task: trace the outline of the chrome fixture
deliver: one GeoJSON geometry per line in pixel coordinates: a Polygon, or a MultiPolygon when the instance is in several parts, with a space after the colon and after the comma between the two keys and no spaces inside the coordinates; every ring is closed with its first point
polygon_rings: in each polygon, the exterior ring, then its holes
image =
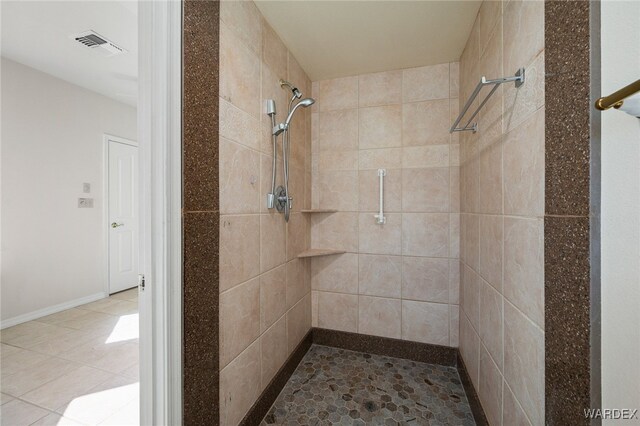
{"type": "Polygon", "coordinates": [[[473,120],[501,84],[510,82],[514,82],[517,89],[525,83],[525,68],[519,68],[513,77],[508,77],[491,80],[487,80],[485,76],[483,76],[464,106],[462,110],[450,129],[449,133],[465,131],[471,131],[475,134],[478,128],[477,123],[471,124],[473,120]],[[462,119],[482,88],[488,85],[493,85],[493,87],[463,127],[457,127],[459,123],[462,119]]]}
{"type": "Polygon", "coordinates": [[[286,87],[290,89],[292,94],[289,104],[287,117],[284,122],[276,125],[276,106],[274,100],[267,100],[265,105],[266,113],[271,117],[272,133],[273,156],[271,192],[267,196],[267,207],[270,209],[275,207],[280,213],[284,211],[285,221],[289,221],[290,211],[292,207],[293,197],[290,196],[288,187],[289,177],[290,139],[290,124],[296,111],[300,107],[306,108],[313,104],[315,100],[311,98],[306,98],[301,100],[294,105],[294,102],[302,97],[302,93],[292,84],[284,80],[280,80],[279,83],[282,88],[286,87]],[[282,133],[283,171],[284,185],[276,187],[277,144],[277,137],[282,133]]]}

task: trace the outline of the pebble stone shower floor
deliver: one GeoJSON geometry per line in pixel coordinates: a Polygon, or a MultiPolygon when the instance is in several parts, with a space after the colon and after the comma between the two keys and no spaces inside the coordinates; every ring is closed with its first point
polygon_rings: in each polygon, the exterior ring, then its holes
{"type": "Polygon", "coordinates": [[[321,346],[313,345],[305,356],[260,425],[465,425],[476,425],[456,368],[321,346]]]}

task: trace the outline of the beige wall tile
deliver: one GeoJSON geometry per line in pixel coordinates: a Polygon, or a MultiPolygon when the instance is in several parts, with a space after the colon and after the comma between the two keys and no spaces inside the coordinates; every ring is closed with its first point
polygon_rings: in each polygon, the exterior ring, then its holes
{"type": "Polygon", "coordinates": [[[311,221],[312,225],[311,236],[311,247],[316,248],[327,248],[343,250],[354,253],[358,251],[358,213],[341,212],[330,214],[316,214],[312,216],[311,221]]]}
{"type": "Polygon", "coordinates": [[[454,347],[459,347],[459,318],[460,314],[458,305],[449,305],[449,313],[450,317],[449,318],[450,337],[449,346],[454,347]]]}
{"type": "Polygon", "coordinates": [[[504,377],[529,418],[533,424],[544,424],[544,374],[545,368],[544,345],[544,333],[509,303],[505,303],[504,321],[505,331],[504,377]]]}
{"type": "Polygon", "coordinates": [[[398,256],[376,255],[360,254],[358,258],[359,276],[358,274],[359,282],[358,294],[395,298],[399,299],[401,296],[402,274],[402,258],[398,256]]]}
{"type": "Polygon", "coordinates": [[[401,301],[397,299],[393,299],[365,296],[359,296],[358,309],[359,309],[358,322],[358,332],[362,334],[386,337],[395,338],[401,338],[401,301]]]}
{"type": "Polygon", "coordinates": [[[479,335],[482,341],[500,370],[502,370],[503,360],[503,301],[500,294],[483,280],[480,280],[480,309],[479,307],[480,314],[479,335]]]}
{"type": "Polygon", "coordinates": [[[462,308],[475,330],[479,330],[480,314],[480,279],[474,271],[466,266],[462,266],[461,275],[461,304],[462,308]]]}
{"type": "Polygon", "coordinates": [[[397,169],[402,167],[402,148],[385,148],[383,149],[359,150],[359,169],[363,170],[384,168],[387,169],[397,169]]]}
{"type": "Polygon", "coordinates": [[[504,9],[504,64],[505,72],[511,73],[516,71],[520,67],[526,66],[544,47],[544,2],[517,0],[505,4],[504,9]]]}
{"type": "Polygon", "coordinates": [[[402,105],[390,105],[384,106],[364,108],[359,109],[359,148],[364,149],[381,148],[400,147],[402,144],[402,105]]]}
{"type": "Polygon", "coordinates": [[[287,240],[286,250],[287,256],[287,260],[291,260],[296,258],[298,254],[307,249],[309,245],[309,238],[310,236],[308,230],[310,220],[307,215],[300,213],[291,213],[289,220],[286,224],[287,240]]]}
{"type": "Polygon", "coordinates": [[[287,65],[287,48],[269,24],[263,19],[263,60],[266,66],[273,70],[276,75],[283,79],[288,78],[287,65]]]}
{"type": "Polygon", "coordinates": [[[305,72],[291,52],[288,52],[288,81],[297,86],[302,93],[304,97],[312,97],[311,90],[311,83],[305,72]]]}
{"type": "Polygon", "coordinates": [[[479,397],[490,425],[498,425],[502,424],[502,392],[503,378],[494,362],[482,345],[480,346],[480,357],[479,380],[480,384],[479,391],[479,397]]]}
{"type": "Polygon", "coordinates": [[[287,329],[288,349],[289,355],[293,352],[311,328],[311,297],[309,293],[303,298],[287,313],[287,329]]]}
{"type": "Polygon", "coordinates": [[[460,62],[450,62],[450,91],[449,98],[457,98],[459,95],[459,68],[460,62]]]}
{"type": "Polygon", "coordinates": [[[514,85],[504,87],[504,125],[506,131],[510,131],[517,127],[533,113],[544,105],[545,95],[545,83],[544,50],[531,63],[526,66],[526,84],[517,89],[514,85]]]}
{"type": "Polygon", "coordinates": [[[220,205],[221,213],[256,213],[260,211],[260,198],[259,194],[260,186],[260,154],[243,146],[225,139],[221,137],[220,144],[220,162],[219,167],[220,185],[220,205]]]}
{"type": "Polygon", "coordinates": [[[504,296],[523,312],[540,327],[544,327],[544,242],[543,223],[541,219],[524,219],[505,217],[504,222],[504,296]]]}
{"type": "Polygon", "coordinates": [[[324,292],[319,292],[318,299],[318,326],[322,328],[353,332],[357,332],[358,314],[358,295],[353,295],[324,292]]]}
{"type": "Polygon", "coordinates": [[[450,143],[449,128],[449,99],[412,103],[403,105],[402,120],[402,146],[408,146],[433,145],[442,145],[450,143]]]}
{"type": "Polygon", "coordinates": [[[450,222],[449,226],[450,232],[450,245],[449,256],[453,258],[460,258],[460,213],[449,213],[450,222]]]}
{"type": "Polygon", "coordinates": [[[503,383],[503,425],[526,426],[532,426],[525,414],[520,404],[516,399],[505,380],[503,383]]]}
{"type": "Polygon", "coordinates": [[[220,1],[220,18],[233,33],[257,55],[261,55],[262,39],[262,16],[253,2],[237,1],[220,1]]]}
{"type": "Polygon", "coordinates": [[[220,299],[220,364],[223,368],[250,345],[260,335],[260,279],[255,278],[221,294],[220,299]]]}
{"type": "Polygon", "coordinates": [[[362,253],[376,254],[401,255],[401,237],[402,239],[401,226],[402,216],[398,213],[391,213],[385,214],[386,223],[381,225],[376,223],[376,220],[371,213],[360,213],[359,222],[359,252],[362,253]]]}
{"type": "Polygon", "coordinates": [[[358,107],[358,77],[337,78],[339,79],[319,81],[319,91],[318,95],[320,111],[329,111],[349,109],[358,107]]]}
{"type": "MultiPolygon", "coordinates": [[[[359,211],[378,212],[380,203],[379,200],[379,178],[377,170],[362,170],[358,173],[359,185],[359,211]]],[[[386,170],[383,184],[384,194],[384,212],[400,212],[402,207],[402,171],[398,169],[386,170]]]]}
{"type": "Polygon", "coordinates": [[[347,110],[327,112],[323,112],[319,113],[319,148],[321,151],[334,150],[354,150],[358,149],[358,109],[347,110]]]}
{"type": "Polygon", "coordinates": [[[231,104],[222,98],[220,98],[219,107],[219,126],[220,136],[227,139],[257,150],[261,148],[260,141],[260,131],[259,120],[231,104]]]}
{"type": "Polygon", "coordinates": [[[319,292],[317,291],[313,291],[311,292],[312,314],[312,327],[318,327],[318,296],[319,292]]]}
{"type": "Polygon", "coordinates": [[[464,257],[467,264],[476,271],[479,269],[479,215],[463,215],[464,227],[463,225],[464,233],[464,246],[465,252],[464,257]]]}
{"type": "Polygon", "coordinates": [[[402,338],[408,340],[445,346],[449,344],[449,304],[444,304],[402,300],[402,338]]]}
{"type": "Polygon", "coordinates": [[[387,72],[359,75],[359,106],[364,107],[385,105],[398,104],[402,103],[402,70],[396,70],[387,72]]]}
{"type": "Polygon", "coordinates": [[[286,303],[287,309],[289,309],[304,297],[311,290],[310,283],[307,279],[306,275],[306,271],[308,259],[295,259],[286,263],[286,303]]]}
{"type": "Polygon", "coordinates": [[[503,175],[502,171],[503,163],[502,143],[495,143],[484,150],[480,156],[479,206],[479,211],[483,213],[496,214],[501,214],[503,207],[503,175]]]}
{"type": "Polygon", "coordinates": [[[351,150],[349,151],[322,151],[318,153],[318,171],[337,170],[358,170],[358,150],[351,150]]]}
{"type": "Polygon", "coordinates": [[[343,211],[358,211],[358,171],[325,171],[317,173],[317,181],[316,190],[318,194],[318,207],[325,209],[335,209],[343,211]]]}
{"type": "Polygon", "coordinates": [[[262,389],[266,387],[286,360],[288,355],[287,329],[286,319],[283,315],[279,320],[260,337],[261,361],[261,371],[262,389]]]}
{"type": "Polygon", "coordinates": [[[223,23],[220,27],[220,96],[226,100],[252,116],[258,119],[260,110],[258,93],[260,93],[260,59],[252,50],[243,43],[223,23]]]}
{"type": "Polygon", "coordinates": [[[414,169],[403,169],[402,174],[402,208],[404,212],[448,212],[450,203],[449,194],[449,167],[442,168],[414,169]]]}
{"type": "Polygon", "coordinates": [[[482,215],[479,219],[479,272],[482,277],[498,291],[502,292],[503,228],[503,216],[492,216],[482,215]]]}
{"type": "Polygon", "coordinates": [[[282,214],[275,213],[265,214],[260,215],[260,258],[261,272],[264,272],[284,263],[286,259],[286,231],[284,218],[282,214]]]}
{"type": "Polygon", "coordinates": [[[224,291],[259,274],[260,270],[260,219],[258,215],[229,216],[225,215],[221,217],[220,236],[220,291],[224,291]]]}
{"type": "Polygon", "coordinates": [[[257,340],[231,363],[220,372],[220,418],[221,424],[228,425],[238,425],[246,413],[257,399],[261,391],[261,380],[256,379],[261,376],[261,368],[260,345],[258,340],[257,340]]]}
{"type": "Polygon", "coordinates": [[[403,213],[402,218],[402,254],[412,256],[444,257],[448,257],[449,251],[449,214],[427,213],[403,213]]]}
{"type": "Polygon", "coordinates": [[[402,148],[402,167],[406,168],[449,167],[449,144],[445,145],[434,145],[410,147],[406,147],[402,148]]]}
{"type": "Polygon", "coordinates": [[[461,271],[461,262],[457,259],[449,259],[449,303],[454,304],[459,304],[460,300],[461,271]]]}
{"type": "Polygon", "coordinates": [[[460,351],[467,370],[475,389],[479,389],[479,347],[480,345],[479,338],[464,312],[464,307],[460,313],[460,351]]]}
{"type": "MultiPolygon", "coordinates": [[[[266,153],[273,155],[272,140],[272,125],[271,118],[265,114],[265,101],[272,98],[276,103],[276,123],[283,121],[286,116],[287,107],[290,97],[290,92],[282,88],[278,81],[284,77],[263,63],[261,71],[261,105],[260,103],[261,112],[260,116],[262,136],[262,141],[261,150],[266,153]]],[[[277,144],[281,150],[281,138],[277,144]]]]}
{"type": "Polygon", "coordinates": [[[340,255],[324,256],[311,259],[311,281],[313,290],[317,290],[357,294],[358,292],[358,254],[346,253],[340,255]]]}
{"type": "Polygon", "coordinates": [[[515,130],[506,135],[504,150],[504,178],[505,200],[505,214],[536,216],[541,217],[544,213],[544,174],[545,162],[544,139],[544,109],[540,109],[528,120],[515,130]]]}
{"type": "Polygon", "coordinates": [[[263,332],[278,320],[286,311],[288,306],[286,298],[287,291],[286,270],[285,266],[282,265],[274,269],[261,275],[260,278],[260,303],[261,331],[263,332]]]}
{"type": "Polygon", "coordinates": [[[445,259],[414,257],[403,257],[402,262],[402,298],[420,301],[425,301],[445,303],[449,303],[449,260],[445,259]]]}
{"type": "Polygon", "coordinates": [[[411,102],[449,98],[449,63],[441,64],[403,70],[403,102],[411,102]]]}

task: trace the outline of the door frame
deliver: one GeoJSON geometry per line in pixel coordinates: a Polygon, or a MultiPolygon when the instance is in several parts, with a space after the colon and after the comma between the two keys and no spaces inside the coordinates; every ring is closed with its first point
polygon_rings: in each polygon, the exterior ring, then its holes
{"type": "Polygon", "coordinates": [[[139,79],[138,112],[138,132],[140,171],[140,249],[140,272],[145,275],[146,287],[140,294],[140,417],[142,425],[182,425],[182,181],[182,0],[138,1],[139,79]]]}
{"type": "MultiPolygon", "coordinates": [[[[104,293],[106,298],[111,294],[110,290],[110,236],[108,224],[109,220],[109,200],[110,196],[109,175],[109,142],[111,141],[127,145],[133,146],[139,149],[139,145],[136,141],[106,133],[103,133],[103,186],[103,217],[106,224],[103,224],[104,256],[104,293]]],[[[140,230],[138,230],[138,242],[140,247],[140,230]]],[[[140,166],[138,162],[138,173],[140,166]]]]}

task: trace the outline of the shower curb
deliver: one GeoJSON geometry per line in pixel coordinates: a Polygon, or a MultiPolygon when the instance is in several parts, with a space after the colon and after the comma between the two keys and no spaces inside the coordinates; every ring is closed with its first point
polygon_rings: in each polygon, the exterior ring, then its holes
{"type": "Polygon", "coordinates": [[[260,424],[309,349],[314,344],[355,351],[404,359],[419,362],[456,367],[470,406],[476,425],[481,426],[488,425],[486,416],[458,349],[450,347],[354,333],[318,328],[312,328],[307,334],[271,381],[245,416],[240,425],[247,426],[255,426],[260,424]]]}

